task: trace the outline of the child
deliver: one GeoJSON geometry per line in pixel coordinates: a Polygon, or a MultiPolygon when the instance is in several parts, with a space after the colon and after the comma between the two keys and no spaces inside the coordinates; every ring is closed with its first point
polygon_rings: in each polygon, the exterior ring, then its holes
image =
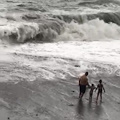
{"type": "Polygon", "coordinates": [[[100,95],[100,100],[102,103],[102,91],[104,90],[105,93],[104,85],[103,87],[102,80],[99,80],[99,84],[97,86],[96,90],[98,90],[97,94],[96,103],[97,103],[99,95],[100,95]]]}
{"type": "Polygon", "coordinates": [[[94,84],[93,83],[90,87],[89,98],[91,100],[92,100],[93,92],[95,88],[96,88],[94,84]]]}

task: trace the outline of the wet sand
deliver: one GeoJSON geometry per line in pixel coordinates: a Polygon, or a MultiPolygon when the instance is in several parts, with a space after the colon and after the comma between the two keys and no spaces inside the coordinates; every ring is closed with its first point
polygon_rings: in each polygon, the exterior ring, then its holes
{"type": "MultiPolygon", "coordinates": [[[[10,62],[0,62],[0,115],[0,119],[3,120],[8,120],[6,119],[15,120],[114,120],[119,119],[120,115],[119,116],[120,108],[120,101],[119,96],[120,88],[114,87],[108,84],[112,82],[107,82],[105,81],[110,81],[114,79],[119,81],[119,77],[114,77],[112,78],[111,76],[103,77],[103,79],[105,82],[106,93],[104,94],[103,95],[103,103],[98,102],[98,104],[95,103],[96,92],[95,94],[94,92],[93,100],[89,102],[89,91],[88,89],[82,101],[77,98],[79,94],[78,79],[69,75],[67,75],[66,79],[54,78],[56,79],[50,80],[41,77],[40,74],[40,69],[37,70],[30,67],[26,65],[21,65],[16,62],[8,63],[10,62]]],[[[96,85],[97,83],[96,78],[94,78],[90,77],[90,81],[94,81],[96,85]]]]}

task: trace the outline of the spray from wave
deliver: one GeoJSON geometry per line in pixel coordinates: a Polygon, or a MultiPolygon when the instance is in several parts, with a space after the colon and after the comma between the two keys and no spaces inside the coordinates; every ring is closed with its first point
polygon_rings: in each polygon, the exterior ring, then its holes
{"type": "Polygon", "coordinates": [[[67,40],[65,41],[74,40],[72,41],[76,40],[87,41],[102,40],[119,39],[120,37],[120,26],[116,25],[117,24],[111,23],[109,24],[104,22],[103,20],[95,19],[96,20],[92,20],[87,22],[83,24],[79,24],[74,22],[74,21],[69,24],[66,24],[65,32],[61,35],[60,35],[58,39],[59,41],[62,40],[64,41],[67,40]]]}

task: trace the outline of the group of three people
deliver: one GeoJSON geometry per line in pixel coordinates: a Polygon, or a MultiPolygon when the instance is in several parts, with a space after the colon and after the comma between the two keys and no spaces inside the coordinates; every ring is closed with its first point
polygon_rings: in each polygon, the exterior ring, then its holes
{"type": "Polygon", "coordinates": [[[102,91],[104,90],[105,93],[104,85],[103,87],[102,80],[99,80],[99,83],[96,88],[94,84],[91,85],[89,84],[87,76],[88,76],[88,72],[84,72],[86,73],[80,77],[79,80],[79,86],[80,92],[79,93],[79,97],[81,100],[86,90],[86,88],[87,84],[90,89],[89,95],[90,99],[92,99],[93,91],[96,90],[94,91],[98,90],[96,100],[97,103],[98,99],[99,95],[100,95],[100,99],[102,102],[102,91]]]}

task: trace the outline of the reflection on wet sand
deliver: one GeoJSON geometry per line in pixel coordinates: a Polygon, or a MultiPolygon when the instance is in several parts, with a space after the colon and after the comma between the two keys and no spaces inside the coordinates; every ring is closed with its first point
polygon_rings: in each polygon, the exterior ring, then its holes
{"type": "Polygon", "coordinates": [[[79,119],[83,119],[84,117],[85,112],[85,108],[84,104],[82,100],[78,100],[77,108],[77,112],[79,117],[79,119]]]}
{"type": "Polygon", "coordinates": [[[87,107],[89,112],[92,110],[92,100],[89,100],[87,107]]]}
{"type": "Polygon", "coordinates": [[[76,109],[78,117],[78,119],[89,120],[97,120],[95,119],[99,120],[104,118],[102,117],[106,118],[104,111],[104,110],[101,103],[99,104],[95,104],[97,103],[90,101],[92,100],[87,101],[84,99],[82,100],[78,100],[77,109],[76,109]]]}
{"type": "Polygon", "coordinates": [[[78,101],[77,112],[80,114],[84,114],[84,104],[82,100],[80,100],[78,101]]]}
{"type": "Polygon", "coordinates": [[[98,105],[96,103],[95,110],[94,111],[97,117],[100,117],[103,113],[104,110],[101,103],[98,105]]]}

